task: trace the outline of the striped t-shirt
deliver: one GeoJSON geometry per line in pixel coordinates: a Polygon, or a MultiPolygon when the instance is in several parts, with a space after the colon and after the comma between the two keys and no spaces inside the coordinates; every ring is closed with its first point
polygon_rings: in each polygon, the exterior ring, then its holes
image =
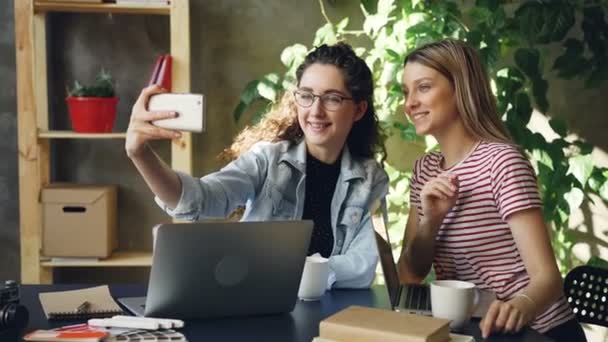
{"type": "MultiPolygon", "coordinates": [[[[416,161],[411,184],[411,203],[416,206],[419,217],[423,216],[421,208],[420,193],[425,183],[443,173],[451,173],[458,176],[459,184],[458,199],[444,219],[436,237],[436,251],[433,262],[437,279],[456,279],[475,283],[481,289],[493,291],[500,300],[508,300],[527,286],[530,280],[506,220],[508,216],[518,211],[542,206],[533,169],[530,164],[516,148],[508,144],[480,142],[465,159],[449,169],[441,169],[442,155],[438,152],[431,152],[416,161]]],[[[542,333],[575,317],[563,295],[558,301],[536,317],[531,327],[542,333]]]]}

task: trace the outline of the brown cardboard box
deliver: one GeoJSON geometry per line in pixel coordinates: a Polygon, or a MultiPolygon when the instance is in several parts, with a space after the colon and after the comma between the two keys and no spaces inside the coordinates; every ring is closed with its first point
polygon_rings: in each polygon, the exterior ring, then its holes
{"type": "Polygon", "coordinates": [[[377,341],[390,342],[445,342],[450,340],[449,325],[449,320],[397,312],[383,309],[357,306],[350,306],[320,322],[319,335],[321,341],[373,342],[377,341]]]}
{"type": "Polygon", "coordinates": [[[96,257],[103,258],[108,257],[117,246],[116,232],[117,228],[117,187],[113,185],[88,185],[66,184],[53,184],[42,189],[41,200],[43,208],[43,231],[42,254],[51,257],[96,257]]]}

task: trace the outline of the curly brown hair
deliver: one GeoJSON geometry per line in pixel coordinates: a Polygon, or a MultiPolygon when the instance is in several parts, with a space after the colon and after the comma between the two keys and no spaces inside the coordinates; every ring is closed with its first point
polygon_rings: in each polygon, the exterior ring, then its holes
{"type": "Polygon", "coordinates": [[[253,126],[247,126],[236,136],[231,145],[222,152],[219,157],[225,161],[230,161],[236,159],[243,153],[250,149],[251,146],[260,141],[276,142],[282,140],[297,141],[304,135],[299,126],[295,113],[296,109],[294,100],[292,95],[286,92],[281,99],[264,117],[260,122],[253,126]]]}
{"type": "MultiPolygon", "coordinates": [[[[380,154],[383,161],[387,155],[381,138],[382,134],[378,119],[375,113],[373,102],[373,77],[371,71],[363,59],[357,56],[351,47],[347,43],[340,42],[334,45],[321,45],[308,54],[303,62],[296,71],[297,85],[308,67],[314,64],[334,65],[343,73],[345,83],[355,102],[367,101],[368,105],[365,113],[362,118],[354,123],[346,141],[352,156],[356,158],[373,158],[376,153],[380,154]]],[[[247,127],[237,135],[230,147],[226,149],[220,154],[220,158],[226,161],[234,160],[258,141],[268,141],[272,142],[287,140],[295,143],[301,140],[304,134],[297,120],[297,110],[293,96],[290,92],[286,92],[281,99],[260,122],[253,126],[247,127]]]]}

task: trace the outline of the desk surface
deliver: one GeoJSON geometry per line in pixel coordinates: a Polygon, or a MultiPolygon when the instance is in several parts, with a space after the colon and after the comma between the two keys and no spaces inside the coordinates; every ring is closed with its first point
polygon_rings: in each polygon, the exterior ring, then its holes
{"type": "MultiPolygon", "coordinates": [[[[388,308],[387,290],[382,286],[377,286],[369,290],[334,290],[326,293],[321,301],[313,302],[298,301],[294,310],[290,314],[191,321],[187,321],[185,329],[179,329],[191,341],[285,341],[310,342],[319,332],[319,322],[330,315],[351,305],[357,305],[384,308],[388,308]]],[[[39,292],[70,290],[89,286],[65,285],[24,285],[21,289],[21,303],[27,307],[30,313],[30,320],[26,332],[38,329],[48,329],[78,322],[48,322],[43,313],[38,297],[39,292]]],[[[486,341],[550,341],[535,331],[529,329],[516,335],[493,335],[486,341]]],[[[145,295],[145,287],[140,285],[116,285],[110,287],[112,294],[115,298],[145,295]]],[[[475,337],[476,341],[482,341],[478,327],[478,321],[471,321],[464,333],[475,337]]]]}

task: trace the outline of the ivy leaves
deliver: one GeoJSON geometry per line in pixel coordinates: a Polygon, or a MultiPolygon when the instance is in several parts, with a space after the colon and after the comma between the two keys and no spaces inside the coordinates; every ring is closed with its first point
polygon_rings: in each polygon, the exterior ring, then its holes
{"type": "Polygon", "coordinates": [[[516,10],[514,16],[515,22],[521,33],[531,44],[545,44],[563,40],[569,30],[574,26],[576,9],[569,1],[563,0],[539,0],[535,1],[527,1],[516,10]]]}
{"type": "MultiPolygon", "coordinates": [[[[348,41],[372,69],[376,86],[374,100],[377,114],[387,135],[385,140],[392,151],[407,151],[411,154],[424,152],[420,146],[426,144],[426,151],[436,148],[436,142],[416,136],[414,126],[403,117],[403,97],[400,81],[404,58],[409,51],[425,43],[445,38],[462,39],[479,51],[489,73],[496,96],[498,112],[515,141],[527,152],[537,173],[545,218],[554,228],[554,246],[561,270],[570,269],[573,240],[567,228],[570,214],[594,193],[608,203],[608,170],[594,165],[590,156],[593,146],[571,137],[565,121],[549,117],[549,125],[558,137],[551,141],[527,128],[534,110],[550,115],[551,105],[547,96],[549,76],[568,80],[583,79],[587,87],[596,88],[608,80],[608,24],[605,19],[606,2],[583,2],[572,0],[532,0],[517,2],[506,2],[498,0],[476,0],[474,4],[449,1],[415,0],[360,0],[364,20],[360,28],[350,28],[348,17],[338,21],[329,20],[316,31],[311,47],[340,40],[348,41]],[[552,60],[547,51],[562,47],[561,54],[552,60]]],[[[235,120],[239,120],[246,110],[255,109],[254,120],[262,115],[271,103],[278,101],[278,94],[294,85],[296,68],[310,49],[306,45],[296,44],[285,49],[280,57],[286,68],[285,72],[269,74],[248,84],[234,113],[235,120]]],[[[391,225],[402,228],[405,214],[409,205],[408,181],[412,170],[397,158],[389,156],[386,168],[390,178],[389,217],[391,225]]],[[[319,0],[320,7],[326,6],[324,0],[319,0]]]]}
{"type": "Polygon", "coordinates": [[[547,100],[546,95],[548,88],[548,82],[542,78],[540,67],[540,54],[537,49],[527,48],[521,48],[516,50],[514,57],[517,67],[521,69],[531,82],[532,93],[536,101],[536,104],[541,112],[545,113],[549,108],[549,104],[547,100]]]}

